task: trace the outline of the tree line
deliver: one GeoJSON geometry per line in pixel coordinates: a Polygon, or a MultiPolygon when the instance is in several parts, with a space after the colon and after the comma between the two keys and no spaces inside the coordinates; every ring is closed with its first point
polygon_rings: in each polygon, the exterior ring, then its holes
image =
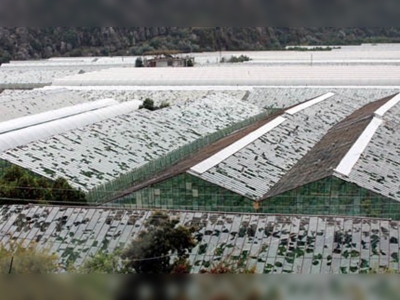
{"type": "Polygon", "coordinates": [[[43,27],[0,27],[0,63],[14,59],[18,60],[48,58],[55,56],[113,56],[142,55],[147,52],[162,50],[176,50],[184,53],[222,50],[233,51],[258,50],[272,50],[283,49],[287,46],[300,45],[342,45],[367,43],[400,42],[400,28],[392,27],[381,28],[357,27],[340,28],[336,27],[215,27],[43,27]]]}

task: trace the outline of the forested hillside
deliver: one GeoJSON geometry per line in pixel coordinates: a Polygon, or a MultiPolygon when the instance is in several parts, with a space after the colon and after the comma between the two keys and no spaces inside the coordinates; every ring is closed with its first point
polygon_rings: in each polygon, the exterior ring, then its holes
{"type": "Polygon", "coordinates": [[[45,28],[9,27],[0,27],[0,61],[46,58],[53,56],[137,55],[148,51],[166,49],[188,52],[221,50],[247,50],[280,49],[288,45],[315,45],[328,44],[332,45],[347,44],[359,44],[365,42],[400,42],[400,28],[308,28],[300,27],[296,28],[282,27],[49,27],[45,28]]]}

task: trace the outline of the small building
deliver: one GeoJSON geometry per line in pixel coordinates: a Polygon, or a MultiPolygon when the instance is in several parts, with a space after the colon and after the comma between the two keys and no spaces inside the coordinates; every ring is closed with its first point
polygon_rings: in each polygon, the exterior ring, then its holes
{"type": "Polygon", "coordinates": [[[152,55],[153,53],[154,57],[149,59],[145,58],[143,62],[144,67],[189,67],[193,66],[194,61],[194,57],[184,56],[186,57],[176,56],[173,55],[169,52],[153,52],[148,54],[152,55]]]}

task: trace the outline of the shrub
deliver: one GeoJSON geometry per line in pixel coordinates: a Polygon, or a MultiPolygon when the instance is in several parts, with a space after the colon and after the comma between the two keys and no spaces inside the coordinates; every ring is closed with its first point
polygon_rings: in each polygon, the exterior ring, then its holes
{"type": "Polygon", "coordinates": [[[139,106],[139,109],[146,109],[152,111],[153,111],[165,108],[170,106],[170,104],[168,102],[164,101],[159,105],[161,106],[155,106],[153,100],[149,98],[146,98],[143,103],[143,104],[139,106]]]}
{"type": "Polygon", "coordinates": [[[195,230],[194,228],[188,228],[181,226],[177,226],[179,221],[170,219],[168,215],[162,213],[156,212],[152,216],[147,222],[147,231],[142,232],[137,239],[133,241],[123,254],[121,258],[126,259],[126,268],[130,273],[147,274],[160,274],[181,273],[188,272],[189,268],[187,260],[189,254],[196,244],[193,234],[195,230]]]}
{"type": "Polygon", "coordinates": [[[138,57],[135,61],[135,67],[144,67],[142,58],[138,57]]]}
{"type": "Polygon", "coordinates": [[[37,250],[36,244],[32,244],[28,247],[24,247],[22,242],[9,242],[6,248],[4,245],[0,245],[0,273],[5,274],[9,273],[11,265],[11,273],[22,274],[42,274],[55,273],[58,269],[57,260],[57,256],[49,254],[48,250],[43,250],[41,251],[37,250]],[[10,264],[13,258],[12,265],[10,264]]]}
{"type": "Polygon", "coordinates": [[[124,273],[122,266],[122,261],[120,257],[121,253],[119,249],[116,252],[110,253],[101,252],[96,254],[90,259],[86,261],[82,267],[78,269],[78,273],[87,274],[115,274],[124,273]]]}

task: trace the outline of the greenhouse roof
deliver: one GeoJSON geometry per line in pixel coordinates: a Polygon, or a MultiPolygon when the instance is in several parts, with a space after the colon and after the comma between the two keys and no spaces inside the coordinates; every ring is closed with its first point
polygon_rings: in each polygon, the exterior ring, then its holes
{"type": "MultiPolygon", "coordinates": [[[[263,198],[266,198],[281,194],[285,192],[325,178],[333,175],[333,174],[340,164],[342,169],[350,169],[355,165],[350,160],[353,154],[348,159],[344,159],[348,153],[354,153],[358,155],[362,153],[358,147],[354,147],[364,132],[370,133],[367,129],[374,117],[374,112],[378,110],[393,99],[393,95],[368,104],[359,109],[331,128],[325,136],[287,173],[281,179],[263,198]]],[[[364,138],[359,141],[367,141],[364,138]]]]}
{"type": "Polygon", "coordinates": [[[114,68],[55,79],[52,85],[59,86],[127,86],[131,85],[136,86],[227,86],[308,86],[355,86],[359,85],[372,86],[395,86],[400,85],[400,67],[389,65],[368,66],[364,65],[320,66],[274,66],[262,67],[245,65],[241,67],[230,67],[222,66],[202,68],[114,68]]]}
{"type": "MultiPolygon", "coordinates": [[[[33,171],[48,178],[64,177],[75,187],[88,191],[100,185],[108,182],[170,152],[209,134],[256,115],[261,112],[258,107],[228,97],[214,96],[209,97],[152,112],[145,110],[135,111],[123,110],[112,116],[98,120],[85,127],[79,123],[75,130],[65,131],[61,134],[35,141],[7,151],[2,154],[0,158],[33,171]]],[[[127,101],[119,105],[128,105],[127,101]]]]}
{"type": "Polygon", "coordinates": [[[399,188],[400,178],[398,174],[400,163],[400,136],[397,129],[399,125],[400,107],[399,103],[400,95],[388,97],[365,106],[332,128],[324,138],[289,172],[267,193],[266,198],[288,191],[333,175],[345,181],[357,184],[358,186],[380,195],[400,201],[400,192],[399,188]]]}
{"type": "MultiPolygon", "coordinates": [[[[335,173],[338,177],[350,182],[355,183],[360,186],[381,195],[400,201],[400,177],[399,173],[400,161],[400,135],[399,131],[400,125],[400,104],[395,105],[383,115],[382,123],[376,130],[370,141],[359,156],[357,160],[352,163],[353,167],[348,173],[342,174],[339,169],[335,173]]],[[[377,115],[373,119],[381,119],[377,115]]]]}
{"type": "MultiPolygon", "coordinates": [[[[228,60],[233,56],[237,56],[246,55],[252,60],[243,64],[262,65],[267,66],[272,64],[287,65],[302,65],[311,64],[318,65],[322,64],[327,65],[351,64],[355,65],[360,64],[366,65],[387,64],[395,65],[400,63],[399,44],[365,44],[363,45],[345,46],[341,45],[330,51],[240,51],[226,51],[218,52],[196,53],[190,54],[195,57],[196,64],[205,65],[214,65],[219,63],[222,57],[228,60]]],[[[305,48],[330,47],[336,47],[331,45],[329,46],[317,45],[319,46],[299,46],[305,48]]]]}
{"type": "Polygon", "coordinates": [[[262,108],[285,108],[297,104],[305,99],[310,99],[329,92],[342,95],[352,101],[361,101],[364,103],[365,99],[380,99],[394,94],[398,92],[398,88],[388,87],[362,87],[358,86],[354,87],[315,87],[306,86],[302,87],[256,87],[252,89],[247,101],[262,108]]]}
{"type": "Polygon", "coordinates": [[[94,69],[98,68],[111,67],[134,67],[135,65],[136,57],[131,56],[129,57],[88,57],[66,58],[53,58],[40,60],[22,61],[11,61],[7,63],[1,65],[1,68],[9,70],[18,69],[22,68],[27,69],[32,68],[36,70],[39,69],[46,69],[55,68],[59,69],[66,68],[72,69],[85,68],[90,67],[94,69]]]}
{"type": "Polygon", "coordinates": [[[75,74],[79,74],[80,70],[78,69],[73,70],[69,69],[63,69],[61,70],[56,68],[48,69],[27,69],[23,68],[15,69],[11,69],[0,68],[0,88],[4,89],[9,88],[15,88],[20,89],[41,87],[46,85],[50,85],[54,79],[66,76],[75,74]]]}
{"type": "Polygon", "coordinates": [[[219,163],[209,168],[197,168],[200,164],[192,168],[189,173],[217,185],[254,200],[259,200],[293,168],[326,134],[331,128],[368,102],[374,99],[367,99],[355,101],[339,94],[326,94],[331,96],[320,102],[311,99],[308,103],[313,105],[306,107],[305,102],[289,110],[293,115],[286,112],[281,117],[284,121],[251,143],[227,157],[222,157],[217,153],[214,157],[220,157],[219,163]],[[299,107],[304,109],[299,111],[299,107]]]}
{"type": "Polygon", "coordinates": [[[71,75],[81,74],[87,72],[97,71],[112,67],[134,67],[136,57],[125,58],[123,57],[115,58],[110,58],[104,57],[102,58],[90,57],[88,58],[56,59],[24,61],[12,61],[9,63],[5,63],[0,66],[0,88],[34,88],[49,85],[56,79],[71,75]]]}
{"type": "MultiPolygon", "coordinates": [[[[210,265],[216,264],[223,258],[241,261],[249,268],[254,267],[257,273],[287,273],[310,274],[357,273],[386,267],[399,271],[399,251],[400,223],[383,219],[356,218],[333,216],[300,216],[210,213],[204,212],[169,212],[170,217],[178,219],[183,226],[197,226],[200,240],[188,257],[192,267],[191,272],[196,273],[210,265]]],[[[91,208],[27,206],[18,205],[8,206],[0,207],[0,243],[5,244],[12,240],[22,242],[25,247],[34,244],[41,249],[48,249],[59,257],[60,265],[66,267],[68,261],[76,267],[80,266],[93,255],[102,251],[112,252],[119,247],[125,247],[144,229],[146,220],[152,215],[151,211],[91,208]]]]}
{"type": "Polygon", "coordinates": [[[14,93],[4,93],[0,94],[0,111],[2,112],[0,115],[0,122],[6,121],[31,115],[33,115],[66,107],[84,103],[87,101],[84,98],[77,94],[64,89],[59,89],[55,90],[34,90],[21,93],[20,92],[14,93]]]}
{"type": "MultiPolygon", "coordinates": [[[[53,112],[32,116],[32,119],[28,119],[28,123],[32,123],[26,127],[22,127],[0,134],[0,153],[40,140],[45,140],[56,135],[60,134],[92,124],[127,113],[138,109],[142,102],[135,100],[119,104],[113,100],[109,100],[103,101],[99,101],[86,104],[82,104],[66,108],[53,112]],[[57,118],[51,120],[52,116],[57,118]]],[[[18,127],[18,124],[10,124],[16,127],[18,127]]],[[[23,121],[27,121],[25,117],[23,121]]],[[[22,126],[27,124],[20,124],[22,126]]]]}
{"type": "MultiPolygon", "coordinates": [[[[90,86],[82,87],[70,86],[68,87],[63,87],[81,96],[89,101],[105,98],[111,98],[121,102],[128,101],[132,99],[144,100],[148,98],[152,99],[156,105],[160,105],[162,103],[169,103],[170,105],[181,104],[188,101],[193,101],[202,98],[218,94],[219,95],[223,94],[224,95],[241,100],[251,89],[250,87],[245,88],[231,87],[173,87],[161,86],[155,87],[121,86],[90,86]]],[[[47,86],[42,89],[60,89],[60,87],[52,86],[47,86]]]]}
{"type": "Polygon", "coordinates": [[[103,99],[95,101],[84,103],[48,111],[32,115],[12,119],[4,122],[0,122],[0,134],[21,129],[32,126],[52,121],[63,118],[65,118],[83,113],[118,104],[118,102],[112,99],[103,99]]]}

